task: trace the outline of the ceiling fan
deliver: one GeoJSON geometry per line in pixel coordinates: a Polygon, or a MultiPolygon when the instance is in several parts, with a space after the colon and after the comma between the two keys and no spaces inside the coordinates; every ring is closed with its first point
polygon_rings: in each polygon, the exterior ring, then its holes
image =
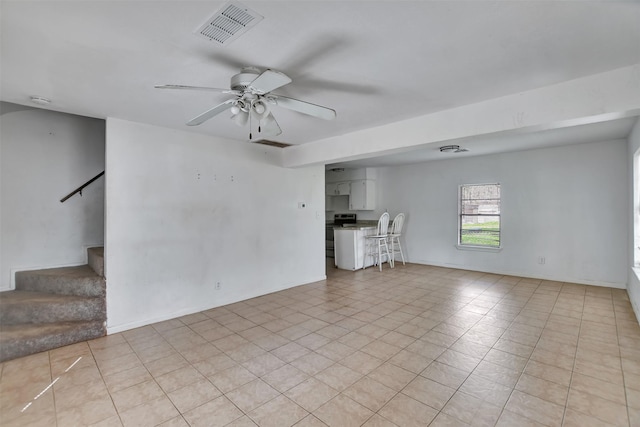
{"type": "Polygon", "coordinates": [[[268,69],[262,71],[256,67],[243,67],[240,72],[231,77],[230,89],[177,85],[156,85],[155,88],[164,89],[199,90],[218,92],[234,95],[234,97],[219,104],[188,121],[185,125],[196,126],[230,109],[233,121],[240,126],[244,126],[249,122],[249,140],[253,139],[251,121],[257,121],[257,128],[260,137],[267,137],[279,135],[282,131],[274,117],[271,111],[271,106],[275,105],[301,113],[326,120],[330,120],[336,118],[336,112],[332,109],[296,99],[272,93],[271,92],[292,82],[291,78],[279,71],[268,69]]]}

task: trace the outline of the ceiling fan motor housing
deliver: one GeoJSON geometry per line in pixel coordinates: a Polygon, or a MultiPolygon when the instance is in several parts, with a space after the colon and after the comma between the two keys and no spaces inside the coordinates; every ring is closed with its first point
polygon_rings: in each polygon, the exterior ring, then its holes
{"type": "Polygon", "coordinates": [[[245,91],[249,86],[260,74],[260,70],[254,67],[246,67],[241,70],[241,72],[231,77],[230,86],[232,90],[245,91]]]}

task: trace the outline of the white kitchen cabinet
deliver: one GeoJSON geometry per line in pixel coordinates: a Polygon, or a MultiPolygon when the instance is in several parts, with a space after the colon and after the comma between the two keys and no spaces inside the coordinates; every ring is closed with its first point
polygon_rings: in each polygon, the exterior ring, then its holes
{"type": "Polygon", "coordinates": [[[361,269],[366,262],[366,267],[373,265],[373,261],[372,257],[365,258],[365,244],[366,246],[365,236],[375,234],[376,227],[347,227],[343,228],[334,228],[334,240],[335,262],[336,266],[341,269],[352,270],[361,269]]]}
{"type": "Polygon", "coordinates": [[[330,196],[338,195],[337,194],[337,183],[326,183],[325,186],[325,195],[330,196]]]}
{"type": "Polygon", "coordinates": [[[340,182],[336,183],[325,183],[325,195],[329,196],[348,195],[350,194],[350,186],[351,188],[350,182],[340,182]]]}
{"type": "Polygon", "coordinates": [[[337,195],[350,195],[351,182],[341,182],[337,184],[337,195]]]}
{"type": "Polygon", "coordinates": [[[351,182],[351,188],[349,204],[349,210],[375,210],[376,194],[375,181],[371,180],[358,180],[351,182]]]}

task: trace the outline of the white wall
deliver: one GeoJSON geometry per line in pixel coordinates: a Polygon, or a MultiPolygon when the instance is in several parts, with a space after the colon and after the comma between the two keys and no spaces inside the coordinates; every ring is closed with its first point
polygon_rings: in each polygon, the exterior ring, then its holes
{"type": "Polygon", "coordinates": [[[378,172],[378,211],[371,213],[372,220],[387,208],[392,217],[401,210],[406,213],[406,253],[412,262],[482,271],[625,288],[628,268],[628,203],[627,144],[625,140],[613,141],[431,162],[408,166],[380,168],[378,172]],[[500,182],[502,193],[502,250],[498,253],[456,249],[457,231],[458,186],[464,184],[500,182]],[[544,265],[537,264],[539,255],[547,258],[544,265]]]}
{"type": "Polygon", "coordinates": [[[13,289],[14,271],[82,264],[86,262],[86,247],[102,245],[104,234],[104,178],[99,179],[84,190],[81,198],[78,194],[62,204],[59,200],[77,187],[104,170],[105,121],[39,109],[21,108],[4,103],[0,120],[0,242],[0,290],[13,289]]]}
{"type": "MultiPolygon", "coordinates": [[[[630,204],[629,239],[628,276],[627,290],[636,315],[636,319],[640,320],[640,268],[633,268],[634,264],[634,255],[635,247],[638,243],[633,240],[634,230],[637,235],[637,231],[632,227],[640,227],[637,219],[640,208],[640,170],[634,170],[633,165],[633,160],[634,156],[640,149],[640,118],[636,123],[629,137],[628,143],[629,175],[629,198],[632,202],[630,204]],[[635,178],[635,188],[634,185],[634,176],[635,178]]],[[[635,167],[640,168],[640,163],[635,167]]]]}
{"type": "Polygon", "coordinates": [[[324,168],[320,166],[292,169],[281,168],[281,149],[216,138],[114,119],[107,119],[106,255],[108,331],[111,333],[198,311],[325,278],[324,221],[324,168]],[[299,210],[297,202],[305,202],[307,207],[299,210]],[[221,290],[214,290],[215,282],[221,282],[221,290]]]}

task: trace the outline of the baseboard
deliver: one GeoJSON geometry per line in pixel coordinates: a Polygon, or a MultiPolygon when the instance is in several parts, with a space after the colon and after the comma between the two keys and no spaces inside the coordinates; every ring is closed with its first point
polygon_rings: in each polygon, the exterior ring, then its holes
{"type": "Polygon", "coordinates": [[[594,286],[606,287],[618,289],[627,289],[627,283],[622,283],[612,282],[592,280],[570,277],[565,277],[553,275],[543,275],[538,273],[517,271],[499,270],[490,270],[449,263],[443,263],[435,261],[425,260],[421,260],[415,261],[413,260],[408,262],[425,265],[429,265],[441,267],[450,268],[494,274],[520,277],[543,280],[580,284],[594,286]]]}
{"type": "Polygon", "coordinates": [[[88,264],[88,249],[98,247],[104,247],[104,243],[99,243],[95,244],[88,244],[82,245],[85,262],[85,264],[88,264]]]}
{"type": "Polygon", "coordinates": [[[631,268],[630,274],[636,277],[630,277],[627,289],[631,305],[636,317],[636,319],[640,324],[640,268],[631,268]]]}
{"type": "MultiPolygon", "coordinates": [[[[326,274],[317,278],[312,278],[306,279],[301,282],[290,283],[270,288],[254,294],[248,294],[241,297],[236,296],[220,300],[215,305],[205,304],[202,306],[187,308],[161,316],[155,317],[120,325],[109,326],[107,319],[107,336],[113,334],[133,329],[168,320],[212,309],[262,296],[299,286],[302,286],[321,281],[326,280],[326,274]]],[[[107,304],[107,318],[109,317],[108,308],[107,304]]]]}
{"type": "Polygon", "coordinates": [[[636,302],[634,299],[630,299],[630,300],[632,307],[633,310],[637,320],[639,324],[640,322],[640,307],[636,302]]]}

